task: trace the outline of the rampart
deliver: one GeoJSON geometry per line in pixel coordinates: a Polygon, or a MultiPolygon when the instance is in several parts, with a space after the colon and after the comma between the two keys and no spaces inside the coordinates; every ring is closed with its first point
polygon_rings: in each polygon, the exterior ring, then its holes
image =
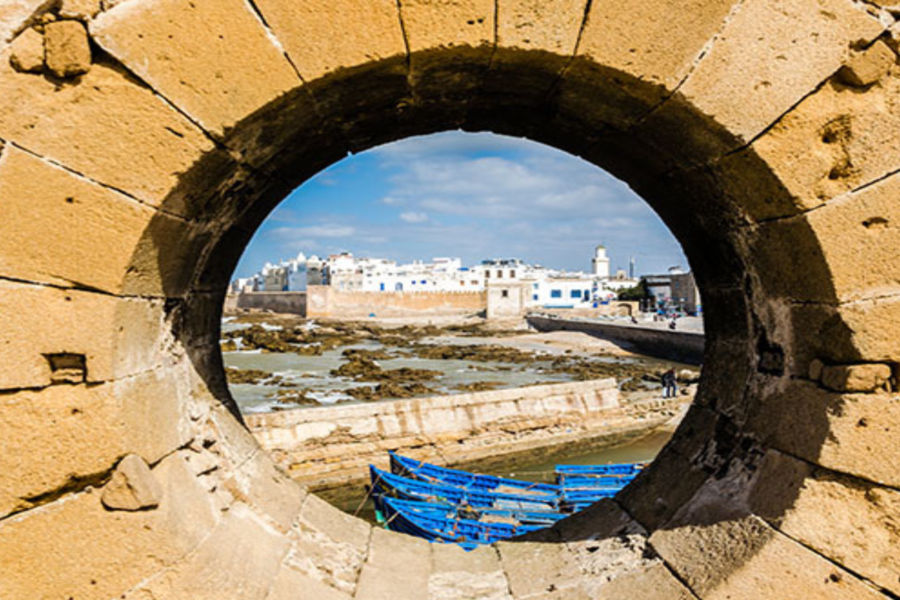
{"type": "Polygon", "coordinates": [[[612,323],[592,320],[529,315],[525,318],[531,326],[540,331],[580,331],[602,339],[624,344],[642,354],[690,364],[702,364],[705,346],[704,333],[643,327],[636,325],[612,323]]]}
{"type": "Polygon", "coordinates": [[[388,291],[382,292],[342,291],[329,286],[309,286],[307,290],[307,316],[311,318],[363,318],[372,315],[379,317],[442,316],[473,314],[483,312],[486,307],[486,292],[422,292],[388,291]]]}
{"type": "Polygon", "coordinates": [[[620,406],[615,379],[604,379],[385,402],[304,409],[248,415],[246,421],[257,440],[291,476],[316,488],[327,488],[367,477],[367,464],[386,465],[386,451],[392,449],[444,464],[466,462],[578,442],[584,445],[599,438],[644,431],[671,419],[681,400],[656,401],[620,406]]]}
{"type": "Polygon", "coordinates": [[[305,316],[307,311],[307,292],[249,292],[227,297],[225,308],[226,313],[230,308],[266,310],[281,313],[294,314],[305,316]]]}

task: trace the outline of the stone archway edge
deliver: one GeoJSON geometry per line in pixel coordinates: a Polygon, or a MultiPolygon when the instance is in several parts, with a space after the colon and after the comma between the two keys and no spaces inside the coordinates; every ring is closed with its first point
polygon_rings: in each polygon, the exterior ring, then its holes
{"type": "Polygon", "coordinates": [[[150,0],[50,3],[16,0],[0,7],[0,386],[0,565],[0,597],[290,598],[301,588],[316,598],[496,597],[782,598],[793,589],[804,598],[876,598],[897,595],[898,469],[896,371],[898,358],[897,187],[900,183],[900,116],[895,14],[876,3],[839,0],[610,3],[506,1],[150,0]],[[260,219],[293,185],[349,152],[406,135],[456,127],[493,130],[532,137],[602,164],[637,187],[679,236],[698,271],[709,313],[706,371],[697,403],[657,463],[623,494],[529,542],[508,543],[466,554],[372,529],[304,493],[282,474],[227,409],[227,392],[216,385],[215,309],[228,269],[215,257],[240,250],[260,219]],[[102,495],[131,477],[138,495],[104,505],[102,495]]]}

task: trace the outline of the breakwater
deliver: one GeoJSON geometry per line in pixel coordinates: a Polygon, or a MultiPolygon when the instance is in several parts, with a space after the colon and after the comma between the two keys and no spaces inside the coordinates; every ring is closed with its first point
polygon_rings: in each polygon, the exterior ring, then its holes
{"type": "Polygon", "coordinates": [[[261,445],[292,477],[317,489],[338,487],[366,477],[368,463],[386,467],[386,450],[395,450],[440,464],[470,462],[614,436],[626,436],[657,427],[672,418],[684,400],[654,400],[621,404],[614,378],[386,402],[337,406],[247,415],[247,424],[261,445]]]}
{"type": "Polygon", "coordinates": [[[538,331],[578,331],[616,343],[624,344],[636,352],[650,356],[689,364],[700,365],[703,361],[705,342],[705,335],[700,332],[662,329],[629,324],[553,317],[534,315],[528,315],[525,320],[538,331]]]}

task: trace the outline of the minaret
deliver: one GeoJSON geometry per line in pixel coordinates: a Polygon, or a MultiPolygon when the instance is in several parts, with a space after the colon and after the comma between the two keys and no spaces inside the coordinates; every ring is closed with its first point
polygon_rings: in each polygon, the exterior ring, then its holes
{"type": "Polygon", "coordinates": [[[608,279],[610,274],[610,270],[609,266],[610,262],[607,256],[605,247],[602,245],[598,245],[595,249],[595,254],[592,260],[593,276],[603,279],[608,279]]]}

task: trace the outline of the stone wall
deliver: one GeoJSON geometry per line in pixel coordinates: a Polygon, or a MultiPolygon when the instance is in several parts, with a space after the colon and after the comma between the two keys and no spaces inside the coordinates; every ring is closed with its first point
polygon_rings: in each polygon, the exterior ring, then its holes
{"type": "Polygon", "coordinates": [[[900,76],[897,7],[881,0],[650,0],[639,2],[492,0],[209,0],[73,1],[14,0],[0,5],[0,563],[0,598],[163,598],[279,600],[297,597],[375,600],[474,598],[565,600],[587,598],[882,599],[899,597],[900,468],[898,370],[900,363],[900,76]],[[692,409],[656,460],[617,496],[534,537],[468,553],[377,529],[332,509],[286,476],[243,427],[225,383],[217,337],[224,294],[240,254],[267,214],[295,187],[349,154],[412,135],[459,130],[500,132],[545,143],[606,169],[641,195],[679,239],[704,297],[707,344],[703,376],[692,409]]]}
{"type": "MultiPolygon", "coordinates": [[[[234,297],[233,304],[234,308],[243,309],[253,309],[306,316],[307,306],[307,297],[306,292],[250,292],[238,294],[234,297]]],[[[229,304],[226,299],[225,312],[229,310],[229,304]]]]}
{"type": "Polygon", "coordinates": [[[701,364],[704,356],[705,338],[703,333],[643,327],[637,325],[623,324],[558,317],[546,317],[535,315],[528,315],[525,320],[538,331],[580,331],[599,338],[622,344],[639,353],[689,364],[701,364]]]}
{"type": "Polygon", "coordinates": [[[483,312],[486,307],[486,292],[379,292],[341,291],[329,286],[309,286],[307,292],[307,316],[311,318],[324,318],[347,319],[364,318],[373,314],[378,317],[446,316],[459,315],[471,315],[483,312]]]}
{"type": "Polygon", "coordinates": [[[388,448],[442,463],[470,461],[609,435],[627,430],[642,430],[672,418],[661,413],[673,407],[654,406],[639,417],[627,415],[619,405],[615,379],[566,383],[385,402],[304,409],[247,415],[246,422],[259,442],[292,477],[319,487],[328,487],[367,477],[366,465],[386,465],[388,448]],[[656,418],[648,418],[655,410],[656,418]]]}

